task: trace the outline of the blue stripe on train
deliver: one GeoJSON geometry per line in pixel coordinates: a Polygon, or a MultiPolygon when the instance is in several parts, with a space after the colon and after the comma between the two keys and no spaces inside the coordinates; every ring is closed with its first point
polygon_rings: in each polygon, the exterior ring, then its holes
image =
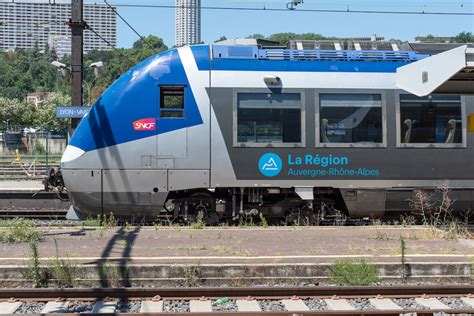
{"type": "MultiPolygon", "coordinates": [[[[344,72],[389,73],[395,73],[397,68],[407,65],[410,62],[404,61],[312,61],[290,60],[275,60],[253,59],[213,59],[209,62],[210,52],[210,47],[206,45],[192,46],[192,51],[195,57],[198,69],[202,71],[207,71],[210,69],[217,71],[270,71],[293,72],[344,72]]],[[[419,55],[420,59],[427,56],[419,55]]]]}
{"type": "Polygon", "coordinates": [[[111,85],[97,101],[87,116],[83,118],[71,139],[70,144],[85,151],[89,151],[136,140],[192,126],[198,125],[203,123],[198,107],[187,78],[177,50],[171,50],[148,58],[131,69],[111,85]],[[185,103],[184,118],[159,118],[160,85],[181,85],[188,86],[185,90],[185,103]],[[138,131],[134,129],[133,122],[146,118],[156,118],[156,130],[146,130],[138,131]]]}

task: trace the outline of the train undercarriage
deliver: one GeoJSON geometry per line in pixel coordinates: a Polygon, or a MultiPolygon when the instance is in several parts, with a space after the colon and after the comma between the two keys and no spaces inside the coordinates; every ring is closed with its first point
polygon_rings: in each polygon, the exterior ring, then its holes
{"type": "Polygon", "coordinates": [[[378,218],[398,220],[404,217],[410,217],[418,219],[444,214],[465,220],[473,220],[471,209],[474,199],[474,190],[468,189],[453,189],[442,188],[367,189],[314,188],[312,199],[302,199],[294,188],[220,188],[213,190],[191,190],[170,192],[165,205],[165,210],[173,219],[188,223],[194,222],[200,216],[203,221],[210,225],[216,225],[223,222],[232,223],[256,223],[264,221],[272,224],[283,225],[323,225],[327,223],[341,225],[352,219],[368,219],[372,220],[378,218]]]}
{"type": "Polygon", "coordinates": [[[46,191],[56,191],[61,201],[69,196],[73,205],[80,207],[74,211],[85,217],[113,213],[116,218],[152,221],[166,220],[175,223],[192,223],[198,220],[208,225],[254,223],[264,222],[275,225],[323,225],[327,223],[344,224],[346,220],[369,218],[398,219],[402,216],[432,216],[428,213],[468,214],[472,221],[471,210],[474,206],[474,189],[466,188],[449,188],[448,186],[421,188],[359,188],[355,189],[324,187],[312,187],[298,188],[258,187],[239,187],[207,189],[205,188],[164,192],[142,193],[127,193],[85,192],[80,194],[72,192],[64,194],[65,188],[60,171],[52,170],[49,176],[44,182],[46,191]],[[148,197],[149,204],[143,203],[142,196],[148,197]],[[426,214],[419,213],[422,209],[426,214]]]}
{"type": "Polygon", "coordinates": [[[347,212],[339,191],[332,189],[316,189],[313,200],[303,200],[296,194],[294,189],[272,188],[221,188],[213,190],[195,190],[170,192],[164,208],[168,213],[172,213],[174,219],[179,219],[187,223],[194,222],[199,217],[209,225],[216,225],[223,222],[232,223],[256,223],[264,221],[271,224],[288,225],[318,225],[327,220],[342,222],[347,218],[347,212]]]}

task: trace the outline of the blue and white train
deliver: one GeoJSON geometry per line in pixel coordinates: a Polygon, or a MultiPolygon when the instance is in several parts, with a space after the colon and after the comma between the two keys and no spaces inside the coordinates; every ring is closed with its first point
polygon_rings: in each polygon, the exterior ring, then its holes
{"type": "Polygon", "coordinates": [[[162,216],[191,220],[201,211],[210,223],[263,213],[265,217],[292,222],[301,218],[317,221],[325,217],[343,214],[353,217],[394,215],[413,209],[412,196],[417,189],[432,190],[446,183],[450,186],[455,209],[470,209],[474,196],[474,137],[468,131],[467,113],[474,112],[474,97],[454,95],[415,96],[396,87],[396,69],[429,57],[411,50],[352,50],[290,49],[252,45],[217,44],[180,47],[152,56],[129,70],[106,90],[77,128],[61,160],[62,175],[75,212],[84,216],[113,212],[116,217],[153,217],[162,216]]]}

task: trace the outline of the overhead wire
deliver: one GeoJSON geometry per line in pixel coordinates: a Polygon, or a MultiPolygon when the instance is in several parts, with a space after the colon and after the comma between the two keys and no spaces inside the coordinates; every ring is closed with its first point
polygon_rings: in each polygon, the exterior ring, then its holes
{"type": "MultiPolygon", "coordinates": [[[[255,7],[235,7],[213,6],[201,6],[201,10],[219,10],[242,11],[291,12],[302,12],[325,13],[342,13],[365,14],[385,14],[408,15],[434,15],[457,16],[474,16],[474,12],[452,12],[430,11],[400,11],[378,10],[357,10],[351,9],[349,4],[346,9],[305,9],[299,8],[295,10],[289,10],[286,8],[275,8],[263,7],[259,8],[255,7]]],[[[184,5],[178,5],[142,4],[126,4],[116,3],[112,6],[120,7],[143,8],[152,8],[175,9],[177,8],[190,9],[196,8],[194,6],[184,5]]]]}
{"type": "Polygon", "coordinates": [[[147,41],[145,37],[138,33],[138,31],[124,18],[118,13],[116,9],[112,6],[105,0],[104,1],[104,3],[121,19],[137,36],[152,50],[156,53],[158,53],[158,51],[147,41]]]}
{"type": "Polygon", "coordinates": [[[106,39],[91,27],[92,26],[87,25],[86,30],[88,30],[95,34],[98,37],[103,41],[110,47],[114,50],[118,52],[123,57],[129,60],[132,64],[136,64],[138,62],[129,56],[125,54],[119,49],[117,48],[113,45],[106,39]]]}

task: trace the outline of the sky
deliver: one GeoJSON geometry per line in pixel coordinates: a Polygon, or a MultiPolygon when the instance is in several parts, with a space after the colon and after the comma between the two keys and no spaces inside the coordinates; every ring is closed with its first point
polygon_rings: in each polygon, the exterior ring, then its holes
{"type": "MultiPolygon", "coordinates": [[[[474,0],[305,0],[296,10],[280,12],[264,11],[212,10],[202,9],[202,40],[206,43],[211,43],[223,36],[230,38],[246,37],[256,33],[267,35],[283,32],[305,33],[309,32],[322,34],[326,36],[349,37],[369,36],[374,33],[388,39],[397,39],[413,41],[416,36],[430,34],[442,36],[452,36],[464,31],[474,33],[474,16],[383,14],[332,13],[304,12],[297,9],[313,9],[360,10],[435,12],[451,12],[474,13],[474,0]]],[[[175,13],[173,8],[135,8],[118,6],[118,12],[143,36],[152,34],[161,37],[168,46],[173,46],[175,42],[175,13]]],[[[202,0],[202,6],[266,8],[286,8],[287,0],[202,0]]],[[[130,48],[139,37],[117,17],[118,29],[118,47],[130,48]]],[[[174,5],[176,0],[107,0],[112,4],[129,4],[174,5]]],[[[85,1],[101,3],[101,0],[85,1]]]]}

